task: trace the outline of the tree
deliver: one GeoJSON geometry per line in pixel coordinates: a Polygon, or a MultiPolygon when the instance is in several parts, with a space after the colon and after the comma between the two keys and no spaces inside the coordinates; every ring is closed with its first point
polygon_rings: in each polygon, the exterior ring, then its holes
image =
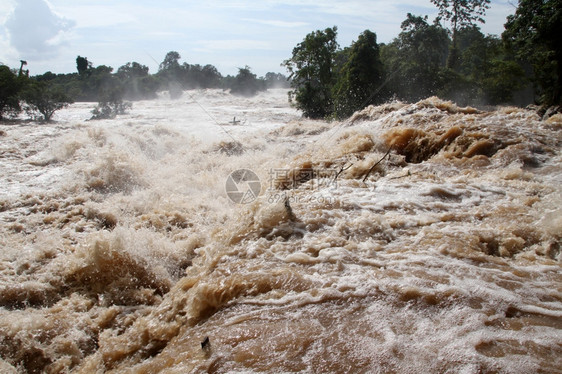
{"type": "Polygon", "coordinates": [[[502,37],[506,44],[514,50],[517,57],[523,61],[527,61],[533,66],[533,78],[542,103],[546,105],[562,105],[562,37],[562,0],[520,0],[515,14],[509,16],[502,37]]]}
{"type": "Polygon", "coordinates": [[[12,72],[8,66],[0,65],[0,121],[7,114],[14,116],[21,112],[18,95],[20,90],[20,83],[17,76],[12,72]]]}
{"type": "Polygon", "coordinates": [[[446,63],[450,40],[445,29],[440,24],[438,19],[431,24],[427,23],[428,17],[415,16],[409,13],[401,25],[402,32],[389,44],[381,47],[381,58],[385,66],[386,73],[390,88],[398,98],[408,101],[415,101],[435,95],[441,90],[443,83],[440,78],[440,74],[446,63]]]}
{"type": "Polygon", "coordinates": [[[289,94],[290,99],[296,100],[296,107],[301,110],[306,117],[315,118],[321,118],[331,115],[333,110],[332,89],[334,79],[333,70],[333,64],[338,45],[336,40],[337,32],[337,26],[322,31],[318,30],[308,34],[303,41],[293,49],[291,58],[282,63],[290,73],[291,85],[293,89],[289,94]]]}
{"type": "MultiPolygon", "coordinates": [[[[458,37],[459,53],[461,58],[458,70],[468,81],[468,89],[465,93],[465,103],[476,104],[501,104],[510,102],[514,92],[522,88],[525,81],[523,68],[514,60],[512,55],[504,48],[503,44],[499,38],[491,35],[485,36],[477,26],[460,29],[458,37]]],[[[453,89],[458,95],[459,89],[453,89]]]]}
{"type": "Polygon", "coordinates": [[[452,23],[452,46],[447,63],[447,68],[456,68],[458,60],[457,37],[458,31],[463,28],[474,26],[476,21],[483,23],[485,22],[483,18],[487,9],[489,9],[490,0],[430,0],[439,10],[439,16],[444,18],[452,23]]]}
{"type": "Polygon", "coordinates": [[[176,99],[180,97],[182,93],[182,86],[184,85],[185,77],[189,69],[189,65],[184,63],[183,66],[178,63],[181,58],[179,53],[175,51],[169,51],[166,55],[163,61],[160,65],[158,75],[162,80],[163,85],[169,92],[171,99],[176,99]]]}
{"type": "Polygon", "coordinates": [[[77,93],[76,100],[87,101],[100,101],[100,98],[104,96],[106,92],[111,91],[118,87],[120,88],[121,84],[119,80],[116,76],[112,74],[113,68],[105,65],[101,65],[94,68],[88,69],[88,74],[79,78],[79,87],[78,85],[79,92],[77,93]]]}
{"type": "Polygon", "coordinates": [[[159,66],[159,71],[172,71],[180,68],[179,60],[181,59],[181,55],[177,52],[175,51],[171,51],[166,54],[166,55],[163,61],[159,66]]]}
{"type": "Polygon", "coordinates": [[[149,75],[149,68],[136,62],[130,62],[118,68],[116,75],[120,82],[120,83],[123,88],[123,97],[129,99],[150,99],[156,97],[156,92],[160,84],[154,76],[149,75]]]}
{"type": "Polygon", "coordinates": [[[266,83],[266,87],[269,88],[288,88],[290,85],[288,78],[284,75],[280,73],[269,72],[267,73],[266,73],[264,78],[266,83]]]}
{"type": "Polygon", "coordinates": [[[202,88],[210,88],[219,87],[222,76],[214,65],[206,64],[201,71],[201,79],[199,87],[202,88]]]}
{"type": "Polygon", "coordinates": [[[25,74],[27,77],[29,73],[29,70],[25,70],[24,72],[23,67],[26,66],[28,64],[27,61],[23,60],[20,60],[20,67],[18,76],[21,76],[25,74]]]}
{"type": "Polygon", "coordinates": [[[88,61],[86,57],[77,56],[76,60],[77,68],[79,75],[83,75],[87,72],[92,68],[92,63],[88,61]]]}
{"type": "Polygon", "coordinates": [[[22,97],[26,104],[26,113],[33,115],[33,113],[38,112],[43,115],[44,121],[50,121],[50,120],[55,112],[67,106],[74,101],[59,88],[55,87],[45,82],[39,82],[35,80],[31,80],[27,85],[22,94],[22,97]]]}
{"type": "Polygon", "coordinates": [[[114,86],[103,91],[100,95],[98,104],[92,111],[93,116],[90,118],[93,120],[106,119],[110,119],[114,118],[118,115],[126,114],[126,111],[132,107],[132,103],[123,101],[123,89],[119,86],[114,86]]]}
{"type": "Polygon", "coordinates": [[[383,67],[380,58],[379,47],[376,40],[376,34],[368,30],[359,35],[357,42],[353,43],[350,49],[347,61],[339,73],[339,78],[337,83],[334,87],[334,112],[336,116],[342,118],[350,115],[355,111],[361,109],[367,105],[381,103],[384,99],[384,93],[381,92],[381,86],[383,83],[383,67]]]}
{"type": "Polygon", "coordinates": [[[239,68],[239,73],[234,79],[231,89],[231,93],[236,95],[245,96],[253,96],[259,91],[265,90],[265,86],[264,82],[257,79],[256,75],[251,72],[251,68],[247,66],[243,68],[239,68]]]}
{"type": "Polygon", "coordinates": [[[127,64],[122,66],[118,68],[117,73],[116,73],[119,78],[123,80],[132,80],[136,78],[141,78],[147,76],[149,72],[149,68],[136,62],[128,62],[127,64]]]}

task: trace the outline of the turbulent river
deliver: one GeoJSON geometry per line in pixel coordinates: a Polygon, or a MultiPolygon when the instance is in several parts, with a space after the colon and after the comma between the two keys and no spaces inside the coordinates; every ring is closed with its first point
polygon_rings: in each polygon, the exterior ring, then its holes
{"type": "Polygon", "coordinates": [[[543,120],[533,111],[506,107],[484,112],[432,98],[413,104],[395,102],[367,108],[343,122],[308,121],[287,103],[287,90],[271,90],[251,98],[238,98],[219,90],[186,91],[179,100],[161,99],[135,103],[129,113],[112,120],[88,121],[93,103],[78,103],[56,113],[54,122],[0,122],[0,373],[199,373],[266,372],[347,373],[562,373],[562,152],[562,114],[543,120]]]}

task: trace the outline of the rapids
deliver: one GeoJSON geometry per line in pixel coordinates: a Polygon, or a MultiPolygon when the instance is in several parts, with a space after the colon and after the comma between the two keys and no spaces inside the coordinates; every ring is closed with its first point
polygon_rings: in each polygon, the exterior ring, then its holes
{"type": "Polygon", "coordinates": [[[396,102],[363,109],[344,122],[308,121],[287,103],[287,90],[271,90],[251,98],[238,98],[219,90],[186,91],[179,100],[160,99],[135,103],[129,113],[114,120],[87,121],[94,103],[78,103],[56,113],[52,123],[0,122],[0,373],[144,373],[231,372],[374,373],[562,373],[562,282],[560,246],[562,234],[562,115],[542,121],[534,111],[509,107],[482,111],[431,98],[412,104],[396,102]],[[245,193],[242,205],[231,200],[233,190],[245,193]],[[230,174],[243,168],[253,173],[230,174]]]}

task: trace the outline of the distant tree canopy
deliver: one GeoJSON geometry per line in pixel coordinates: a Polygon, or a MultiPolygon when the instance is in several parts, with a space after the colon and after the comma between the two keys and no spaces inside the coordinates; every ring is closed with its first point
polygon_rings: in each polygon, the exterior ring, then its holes
{"type": "Polygon", "coordinates": [[[290,83],[288,79],[284,74],[278,73],[268,72],[265,76],[265,83],[267,88],[286,88],[290,87],[290,83]]]}
{"type": "Polygon", "coordinates": [[[433,95],[437,95],[442,85],[439,78],[440,72],[446,63],[450,41],[446,31],[439,22],[428,24],[427,17],[412,16],[409,12],[406,19],[401,26],[402,32],[390,44],[383,46],[381,52],[388,76],[389,84],[395,96],[408,101],[416,101],[433,95]]]}
{"type": "Polygon", "coordinates": [[[19,93],[21,84],[14,72],[12,72],[8,66],[0,65],[0,119],[3,119],[7,115],[14,115],[20,112],[21,108],[19,102],[19,93]]]}
{"type": "Polygon", "coordinates": [[[333,114],[333,105],[332,90],[334,82],[334,76],[333,67],[338,46],[336,39],[337,35],[337,26],[323,30],[318,30],[308,34],[303,41],[293,49],[292,57],[283,63],[290,73],[289,77],[292,81],[293,90],[290,97],[295,99],[297,108],[301,109],[306,117],[321,118],[333,114]]]}
{"type": "Polygon", "coordinates": [[[78,73],[81,75],[85,74],[92,66],[92,63],[87,60],[87,58],[79,56],[78,55],[76,61],[78,73]]]}
{"type": "Polygon", "coordinates": [[[452,23],[452,41],[451,50],[447,64],[447,68],[456,68],[458,63],[459,53],[458,55],[457,35],[461,29],[474,27],[476,22],[485,23],[483,18],[487,9],[489,9],[490,0],[430,0],[439,10],[439,16],[452,23]]]}
{"type": "Polygon", "coordinates": [[[561,104],[562,66],[562,0],[520,0],[516,14],[509,17],[502,40],[496,36],[483,34],[476,23],[482,22],[491,0],[431,0],[439,9],[439,16],[431,24],[427,18],[408,13],[402,24],[400,34],[389,44],[377,44],[376,33],[366,30],[348,47],[340,49],[336,40],[337,27],[311,32],[293,50],[292,57],[283,63],[292,77],[290,98],[305,116],[312,118],[345,117],[369,104],[374,104],[393,98],[408,101],[415,101],[434,95],[454,101],[461,105],[488,105],[509,104],[526,105],[534,101],[530,84],[531,80],[540,96],[537,101],[544,105],[561,104]],[[443,18],[451,23],[451,30],[447,30],[440,22],[443,18]]]}
{"type": "Polygon", "coordinates": [[[288,86],[288,80],[283,74],[268,72],[265,77],[257,77],[248,66],[239,70],[238,76],[223,77],[214,65],[205,65],[180,63],[181,55],[175,51],[171,51],[166,54],[157,74],[149,74],[149,67],[136,62],[129,62],[119,67],[116,72],[111,66],[100,65],[95,67],[87,57],[77,56],[76,61],[77,73],[63,74],[54,74],[50,71],[30,78],[22,68],[26,62],[22,61],[19,70],[12,70],[8,66],[0,65],[0,119],[10,116],[15,117],[24,109],[31,116],[36,118],[38,113],[46,120],[50,120],[56,111],[75,101],[99,102],[93,113],[93,119],[111,118],[126,111],[131,105],[123,100],[139,100],[155,98],[160,91],[169,91],[171,98],[178,98],[185,89],[214,88],[230,89],[233,94],[249,96],[271,87],[288,86]]]}
{"type": "Polygon", "coordinates": [[[175,51],[168,51],[155,74],[150,74],[148,67],[137,62],[129,62],[115,70],[109,66],[96,66],[86,57],[76,56],[77,73],[65,74],[45,73],[31,78],[23,67],[27,62],[22,59],[19,71],[0,64],[0,118],[17,115],[24,109],[42,114],[48,120],[54,111],[72,101],[99,101],[99,116],[121,112],[127,106],[122,100],[152,99],[161,91],[168,91],[172,98],[180,97],[183,90],[190,89],[222,88],[238,95],[252,95],[263,89],[290,86],[289,100],[309,118],[344,118],[367,105],[380,103],[391,98],[412,101],[435,95],[466,105],[528,104],[534,101],[544,105],[562,105],[562,0],[520,0],[515,14],[508,18],[502,38],[483,34],[475,23],[482,22],[491,0],[431,0],[439,10],[439,16],[431,23],[428,18],[408,13],[401,25],[401,33],[388,44],[378,44],[376,34],[366,29],[349,47],[339,48],[336,26],[311,32],[293,48],[291,57],[282,63],[289,73],[289,77],[271,72],[258,79],[249,66],[239,69],[237,76],[224,76],[212,65],[181,63],[181,55],[175,51]],[[450,30],[441,25],[442,19],[451,23],[450,30]],[[39,101],[38,96],[46,98],[46,104],[39,101]]]}
{"type": "Polygon", "coordinates": [[[265,81],[257,79],[257,76],[251,72],[251,68],[247,66],[243,68],[239,68],[239,74],[235,77],[231,87],[231,93],[242,96],[254,96],[257,92],[266,90],[265,81]]]}
{"type": "Polygon", "coordinates": [[[520,61],[527,62],[532,66],[532,79],[541,98],[542,102],[548,105],[562,105],[562,0],[520,0],[515,14],[509,16],[505,27],[505,31],[502,35],[503,39],[512,50],[520,61]]]}
{"type": "Polygon", "coordinates": [[[181,55],[177,52],[175,51],[171,51],[166,54],[166,55],[162,63],[160,63],[159,68],[159,72],[171,72],[179,70],[180,68],[179,60],[181,59],[181,55]]]}
{"type": "Polygon", "coordinates": [[[26,104],[26,111],[33,117],[35,112],[40,113],[45,121],[50,121],[55,111],[59,110],[67,106],[73,102],[71,98],[63,92],[61,88],[59,87],[50,86],[47,82],[43,81],[30,80],[24,89],[21,96],[26,104]]]}
{"type": "Polygon", "coordinates": [[[381,104],[386,98],[385,91],[383,91],[383,66],[380,56],[380,49],[377,43],[376,34],[368,30],[359,35],[357,42],[353,42],[347,54],[345,63],[339,70],[333,89],[334,112],[335,116],[339,118],[349,116],[355,111],[371,104],[381,104]]]}

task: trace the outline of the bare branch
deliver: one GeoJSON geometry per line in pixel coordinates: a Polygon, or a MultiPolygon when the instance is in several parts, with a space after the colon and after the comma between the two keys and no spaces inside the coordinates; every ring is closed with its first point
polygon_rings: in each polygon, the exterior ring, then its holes
{"type": "Polygon", "coordinates": [[[363,179],[363,182],[365,182],[367,178],[374,168],[379,164],[385,159],[387,155],[389,155],[392,148],[393,147],[389,147],[388,151],[386,152],[384,156],[371,167],[363,179]]]}

